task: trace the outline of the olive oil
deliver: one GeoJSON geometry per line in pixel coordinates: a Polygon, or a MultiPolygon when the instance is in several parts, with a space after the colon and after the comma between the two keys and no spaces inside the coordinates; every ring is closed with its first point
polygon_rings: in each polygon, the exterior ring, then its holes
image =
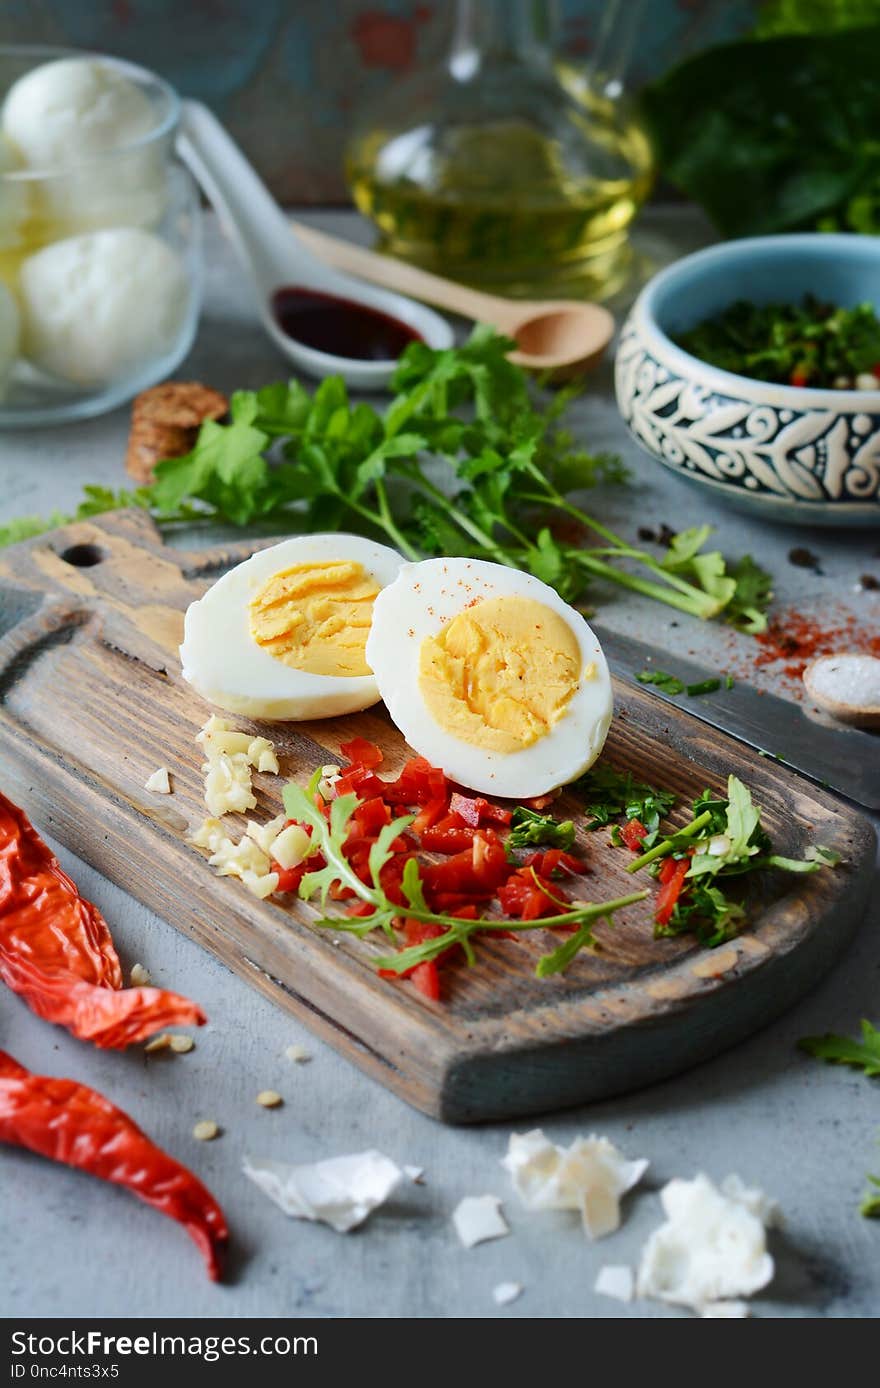
{"type": "Polygon", "coordinates": [[[553,47],[554,11],[548,0],[456,0],[450,49],[444,60],[383,93],[372,109],[364,113],[347,152],[346,170],[356,205],[379,228],[380,249],[439,274],[500,293],[533,297],[610,296],[622,285],[629,261],[628,230],[652,183],[652,151],[627,97],[621,77],[640,8],[640,0],[606,0],[592,63],[581,69],[555,59],[553,47]]]}
{"type": "Polygon", "coordinates": [[[414,176],[408,160],[414,149],[396,150],[381,130],[368,134],[351,147],[347,171],[356,206],[379,226],[381,250],[445,276],[507,294],[559,295],[563,290],[610,294],[618,288],[628,257],[628,228],[651,186],[651,153],[639,125],[603,122],[596,106],[581,117],[593,154],[594,169],[575,177],[566,167],[556,143],[529,125],[513,120],[451,130],[428,178],[423,177],[427,160],[421,159],[420,177],[414,176]]]}

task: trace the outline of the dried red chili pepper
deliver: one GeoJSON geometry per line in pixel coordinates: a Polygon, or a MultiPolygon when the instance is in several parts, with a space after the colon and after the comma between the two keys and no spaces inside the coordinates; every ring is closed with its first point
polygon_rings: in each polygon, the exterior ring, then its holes
{"type": "Polygon", "coordinates": [[[120,964],[106,923],[96,907],[85,900],[21,810],[0,794],[0,978],[40,1016],[103,1048],[121,1048],[148,1037],[170,1025],[201,1025],[206,1019],[199,1006],[179,995],[154,988],[123,988],[120,964]]]}
{"type": "Polygon", "coordinates": [[[135,1196],[184,1226],[203,1254],[209,1275],[216,1281],[220,1276],[229,1233],[223,1212],[207,1188],[187,1169],[154,1144],[127,1115],[94,1090],[73,1080],[32,1074],[5,1052],[0,1051],[0,1141],[21,1147],[129,1189],[135,1196]]]}

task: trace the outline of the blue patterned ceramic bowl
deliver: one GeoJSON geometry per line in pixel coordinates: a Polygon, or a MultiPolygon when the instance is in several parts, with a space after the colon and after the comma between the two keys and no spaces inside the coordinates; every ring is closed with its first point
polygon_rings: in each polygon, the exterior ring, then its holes
{"type": "Polygon", "coordinates": [[[656,275],[642,291],[623,328],[615,365],[616,402],[632,434],[648,453],[687,480],[700,483],[735,505],[784,522],[824,525],[880,525],[880,391],[809,389],[761,382],[708,365],[676,346],[672,339],[741,298],[760,303],[801,300],[807,292],[846,308],[869,300],[880,312],[880,238],[842,234],[802,233],[736,240],[689,255],[656,275]]]}

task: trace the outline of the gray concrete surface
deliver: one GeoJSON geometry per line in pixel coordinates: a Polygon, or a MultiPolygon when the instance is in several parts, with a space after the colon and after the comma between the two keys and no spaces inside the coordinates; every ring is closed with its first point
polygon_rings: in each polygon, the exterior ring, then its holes
{"type": "MultiPolygon", "coordinates": [[[[166,924],[59,847],[62,864],[106,914],[126,966],[143,961],[157,982],[197,997],[211,1017],[192,1054],[168,1058],[99,1053],[35,1018],[9,993],[0,996],[0,1043],[34,1071],[71,1075],[102,1090],[208,1182],[226,1209],[233,1233],[231,1276],[223,1286],[210,1285],[185,1234],[116,1189],[14,1150],[0,1153],[0,1315],[163,1316],[644,1317],[680,1314],[647,1302],[624,1307],[591,1291],[601,1264],[632,1262],[661,1215],[656,1191],[669,1177],[705,1171],[717,1179],[734,1170],[782,1200],[787,1232],[776,1241],[778,1278],[752,1306],[756,1316],[869,1318],[880,1314],[880,1223],[860,1219],[857,1208],[867,1170],[880,1171],[880,1088],[857,1074],[816,1064],[795,1049],[799,1036],[831,1029],[853,1031],[863,1015],[880,1021],[880,941],[877,902],[851,950],[822,986],[786,1017],[727,1054],[662,1085],[601,1105],[546,1117],[542,1126],[558,1142],[592,1131],[607,1134],[629,1154],[651,1158],[649,1178],[628,1202],[622,1231],[595,1246],[586,1241],[573,1214],[530,1215],[520,1208],[499,1165],[510,1127],[449,1130],[416,1113],[351,1067],[166,924]],[[426,1169],[425,1186],[407,1186],[361,1230],[347,1236],[285,1217],[239,1173],[243,1154],[301,1161],[372,1147],[426,1169]],[[448,1217],[461,1196],[491,1192],[503,1196],[512,1236],[467,1252],[458,1243],[448,1217]],[[522,1299],[499,1311],[491,1290],[501,1280],[523,1282],[522,1299]],[[213,1145],[190,1137],[195,1120],[214,1117],[225,1131],[213,1145]],[[259,1110],[254,1095],[268,1086],[284,1094],[283,1109],[259,1110]],[[294,1066],[282,1052],[300,1041],[314,1054],[310,1064],[294,1066]]],[[[594,500],[597,511],[631,534],[639,524],[714,522],[726,552],[749,550],[774,573],[780,609],[793,603],[828,615],[842,607],[876,630],[880,621],[880,594],[852,591],[860,573],[880,571],[880,534],[793,531],[742,519],[665,473],[630,445],[615,412],[607,369],[599,373],[574,414],[578,435],[591,446],[621,450],[634,473],[632,487],[594,500]],[[785,557],[793,544],[807,544],[822,556],[821,577],[792,566],[785,557]]],[[[121,485],[127,410],[61,430],[0,435],[0,519],[74,504],[84,480],[121,485]]],[[[179,374],[226,387],[260,384],[285,372],[257,325],[227,249],[213,227],[209,228],[207,301],[198,343],[179,374]]],[[[711,665],[745,666],[749,642],[623,594],[596,592],[603,621],[669,650],[689,650],[711,665]]],[[[656,258],[700,243],[706,233],[695,217],[652,214],[640,232],[641,243],[656,258]]],[[[363,235],[350,214],[325,214],[318,224],[363,235]]],[[[770,670],[760,673],[765,687],[791,692],[770,670]]]]}

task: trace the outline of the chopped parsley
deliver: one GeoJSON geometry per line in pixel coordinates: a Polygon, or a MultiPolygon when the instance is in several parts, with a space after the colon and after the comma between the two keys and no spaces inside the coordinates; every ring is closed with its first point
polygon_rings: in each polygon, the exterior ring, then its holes
{"type": "Polygon", "coordinates": [[[675,696],[685,691],[685,683],[677,677],[660,670],[644,670],[636,674],[636,678],[639,683],[654,685],[663,692],[671,696],[675,696]]]}
{"type": "Polygon", "coordinates": [[[560,821],[548,815],[543,815],[524,806],[518,806],[513,810],[507,842],[508,851],[541,845],[558,848],[567,852],[572,848],[575,840],[575,826],[571,820],[560,821]]]}
{"type": "Polygon", "coordinates": [[[723,688],[727,690],[734,688],[733,676],[727,675],[723,677],[710,677],[698,682],[687,684],[674,675],[658,670],[644,670],[637,673],[635,677],[638,682],[655,686],[662,692],[672,697],[684,693],[691,698],[718,691],[723,688]]]}
{"type": "MultiPolygon", "coordinates": [[[[873,375],[880,381],[880,322],[872,304],[866,302],[851,308],[841,308],[806,294],[802,304],[778,303],[759,305],[741,299],[677,338],[678,345],[703,361],[750,378],[782,384],[823,388],[859,388],[859,376],[873,375]]],[[[865,381],[866,386],[877,389],[877,384],[865,381]]]]}
{"type": "Polygon", "coordinates": [[[660,821],[669,813],[675,800],[674,793],[657,789],[635,779],[631,772],[620,772],[606,762],[602,762],[572,784],[570,789],[583,799],[586,812],[593,817],[586,827],[593,832],[622,815],[627,819],[637,819],[647,831],[646,844],[650,845],[659,830],[660,821]]]}

